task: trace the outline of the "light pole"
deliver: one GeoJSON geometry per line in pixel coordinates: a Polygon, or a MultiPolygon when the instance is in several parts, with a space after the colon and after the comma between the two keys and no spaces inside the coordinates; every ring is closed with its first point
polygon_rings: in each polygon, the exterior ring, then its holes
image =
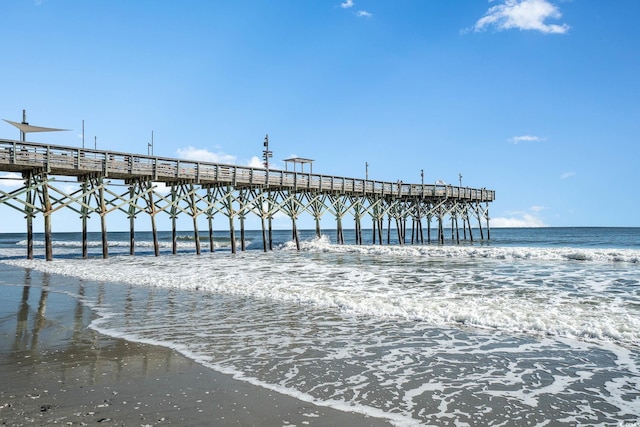
{"type": "Polygon", "coordinates": [[[269,145],[268,134],[266,134],[264,141],[263,159],[263,163],[266,170],[270,169],[269,168],[269,158],[271,158],[273,154],[269,149],[269,145]]]}
{"type": "Polygon", "coordinates": [[[154,140],[154,134],[152,129],[151,137],[151,141],[152,142],[148,143],[148,155],[149,155],[153,156],[154,140]]]}
{"type": "Polygon", "coordinates": [[[365,179],[368,180],[368,166],[369,166],[368,162],[365,162],[365,166],[366,170],[365,179]]]}
{"type": "Polygon", "coordinates": [[[424,171],[425,170],[421,169],[421,185],[424,186],[424,171]]]}
{"type": "Polygon", "coordinates": [[[462,184],[462,175],[463,174],[459,173],[459,185],[461,188],[462,184]]]}

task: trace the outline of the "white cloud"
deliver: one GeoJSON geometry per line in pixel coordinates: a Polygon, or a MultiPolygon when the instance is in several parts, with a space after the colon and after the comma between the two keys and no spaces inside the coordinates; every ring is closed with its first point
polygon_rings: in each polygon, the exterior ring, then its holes
{"type": "Polygon", "coordinates": [[[236,157],[232,155],[220,152],[216,153],[211,152],[206,149],[201,149],[190,146],[176,150],[177,157],[181,159],[208,162],[217,163],[234,164],[236,161],[236,157]]]}
{"type": "Polygon", "coordinates": [[[0,175],[0,187],[15,188],[24,185],[24,180],[20,174],[16,173],[5,173],[0,175]]]}
{"type": "MultiPolygon", "coordinates": [[[[370,12],[363,10],[359,10],[354,14],[358,17],[366,18],[370,18],[373,16],[370,12]]],[[[356,4],[351,0],[345,0],[344,2],[340,4],[340,7],[346,9],[351,8],[356,4]]]]}
{"type": "Polygon", "coordinates": [[[248,163],[248,166],[254,168],[264,168],[264,164],[262,159],[256,156],[253,156],[248,163]]]}
{"type": "Polygon", "coordinates": [[[538,142],[543,141],[546,139],[541,137],[530,135],[523,135],[521,136],[516,136],[509,139],[509,141],[513,143],[513,144],[517,144],[520,142],[538,142]]]}
{"type": "Polygon", "coordinates": [[[533,206],[526,212],[512,212],[510,217],[498,217],[490,219],[490,225],[497,228],[506,227],[516,228],[517,227],[544,227],[548,226],[544,222],[537,214],[546,208],[542,206],[533,206]]]}
{"type": "Polygon", "coordinates": [[[500,31],[513,29],[538,31],[548,34],[562,34],[567,33],[570,27],[566,24],[549,24],[544,22],[548,19],[559,19],[562,15],[557,7],[547,0],[504,0],[503,4],[491,7],[481,19],[477,21],[473,28],[477,32],[485,30],[488,27],[493,27],[500,31]]]}
{"type": "Polygon", "coordinates": [[[565,172],[559,177],[562,179],[566,179],[571,177],[575,175],[575,172],[565,172]]]}
{"type": "Polygon", "coordinates": [[[519,217],[511,217],[507,218],[505,217],[491,218],[490,223],[491,227],[501,228],[504,227],[514,228],[535,227],[546,227],[546,224],[539,218],[533,215],[529,214],[523,214],[519,217]]]}

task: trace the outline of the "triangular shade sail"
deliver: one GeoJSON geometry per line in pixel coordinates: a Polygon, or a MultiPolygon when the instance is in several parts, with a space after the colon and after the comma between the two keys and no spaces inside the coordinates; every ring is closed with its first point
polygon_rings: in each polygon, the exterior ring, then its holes
{"type": "Polygon", "coordinates": [[[35,126],[23,123],[16,122],[4,119],[2,119],[6,122],[16,127],[20,130],[25,133],[36,132],[43,132],[64,131],[68,131],[68,129],[49,128],[45,127],[35,126]]]}

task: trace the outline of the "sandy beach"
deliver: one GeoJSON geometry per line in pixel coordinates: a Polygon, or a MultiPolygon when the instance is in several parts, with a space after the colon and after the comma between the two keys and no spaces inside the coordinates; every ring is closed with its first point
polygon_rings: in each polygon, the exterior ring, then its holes
{"type": "Polygon", "coordinates": [[[202,366],[170,349],[108,337],[91,330],[88,325],[94,314],[72,297],[53,292],[51,284],[31,283],[28,272],[1,264],[2,272],[0,283],[0,394],[0,425],[143,425],[296,426],[308,425],[319,426],[349,425],[354,426],[372,426],[389,425],[382,420],[318,406],[237,380],[202,366]]]}

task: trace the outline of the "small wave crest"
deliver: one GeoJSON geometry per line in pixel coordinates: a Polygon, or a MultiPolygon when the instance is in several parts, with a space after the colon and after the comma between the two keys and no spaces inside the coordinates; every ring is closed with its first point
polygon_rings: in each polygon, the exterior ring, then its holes
{"type": "MultiPolygon", "coordinates": [[[[326,235],[302,242],[300,250],[310,252],[357,253],[375,255],[424,257],[429,258],[476,258],[506,260],[566,261],[607,262],[616,262],[636,264],[640,262],[640,251],[631,249],[553,248],[521,247],[457,246],[422,245],[339,245],[332,243],[328,237],[326,235]]],[[[295,242],[290,241],[280,245],[279,250],[297,250],[295,242]]]]}

